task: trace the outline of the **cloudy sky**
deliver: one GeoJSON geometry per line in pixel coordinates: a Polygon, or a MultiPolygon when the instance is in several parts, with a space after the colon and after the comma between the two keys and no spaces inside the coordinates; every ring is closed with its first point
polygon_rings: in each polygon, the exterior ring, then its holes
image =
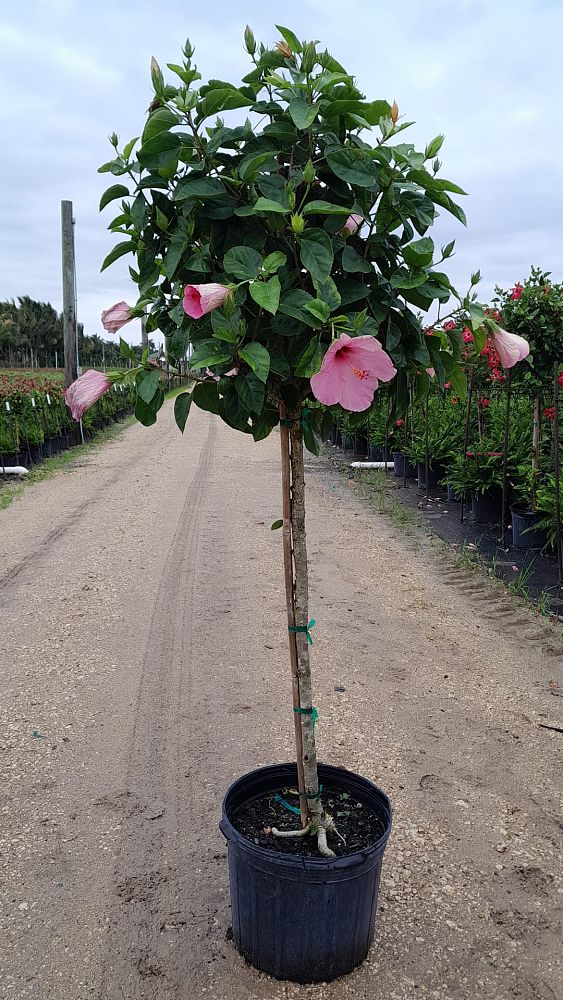
{"type": "MultiPolygon", "coordinates": [[[[237,80],[251,68],[241,42],[245,24],[249,22],[258,39],[271,43],[279,38],[273,22],[287,24],[301,37],[318,38],[352,72],[369,99],[397,99],[401,114],[417,123],[403,138],[421,144],[444,131],[443,173],[470,193],[463,203],[468,216],[468,229],[444,216],[436,227],[435,242],[458,241],[449,271],[454,282],[463,290],[472,271],[481,268],[480,298],[485,302],[496,284],[507,286],[524,277],[533,263],[563,279],[563,86],[563,3],[558,0],[380,0],[288,0],[276,5],[258,0],[217,0],[212,4],[154,0],[25,0],[20,4],[0,2],[0,136],[0,300],[26,294],[61,308],[60,249],[60,200],[73,200],[76,225],[79,317],[88,333],[101,333],[100,311],[118,299],[135,300],[135,291],[122,260],[101,275],[98,270],[113,241],[106,229],[111,209],[99,216],[98,203],[108,178],[96,169],[110,155],[107,137],[114,129],[122,142],[140,133],[151,94],[149,67],[151,54],[161,63],[180,61],[180,46],[188,35],[196,48],[196,61],[203,77],[237,80]]],[[[133,340],[140,335],[129,326],[133,340]]]]}

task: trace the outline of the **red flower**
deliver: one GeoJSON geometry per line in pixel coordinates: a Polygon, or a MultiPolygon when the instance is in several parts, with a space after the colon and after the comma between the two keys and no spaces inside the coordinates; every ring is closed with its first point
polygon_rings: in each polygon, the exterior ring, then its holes
{"type": "Polygon", "coordinates": [[[456,325],[454,321],[450,320],[447,321],[443,323],[443,330],[446,331],[450,331],[454,329],[455,329],[456,325]]]}
{"type": "Polygon", "coordinates": [[[474,342],[474,337],[472,332],[466,327],[463,331],[463,339],[465,343],[470,343],[474,342]]]}
{"type": "Polygon", "coordinates": [[[487,397],[483,397],[478,400],[478,406],[483,407],[481,408],[486,408],[490,406],[490,401],[487,397]]]}
{"type": "Polygon", "coordinates": [[[550,420],[554,420],[555,418],[555,408],[556,407],[552,406],[550,407],[546,407],[543,412],[545,418],[550,420]]]}
{"type": "Polygon", "coordinates": [[[399,427],[403,426],[404,424],[404,420],[402,419],[397,419],[396,422],[396,426],[399,427]]]}
{"type": "Polygon", "coordinates": [[[559,386],[562,387],[563,387],[563,369],[559,374],[557,380],[559,386]]]}
{"type": "Polygon", "coordinates": [[[444,385],[444,389],[448,389],[451,388],[451,382],[446,382],[444,385]]]}
{"type": "Polygon", "coordinates": [[[512,289],[509,297],[514,300],[518,300],[521,296],[523,291],[523,287],[520,283],[516,283],[516,284],[512,289]]]}

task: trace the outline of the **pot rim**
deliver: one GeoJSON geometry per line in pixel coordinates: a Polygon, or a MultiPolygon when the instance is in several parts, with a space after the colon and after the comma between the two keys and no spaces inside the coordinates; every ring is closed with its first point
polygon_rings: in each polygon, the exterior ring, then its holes
{"type": "Polygon", "coordinates": [[[364,776],[340,767],[319,763],[319,772],[328,772],[325,782],[332,777],[345,783],[348,776],[352,779],[351,784],[358,779],[365,785],[366,794],[373,790],[375,799],[379,800],[381,807],[379,814],[384,826],[383,834],[375,841],[361,851],[335,858],[311,857],[302,857],[289,853],[273,851],[253,843],[237,830],[228,814],[228,800],[234,794],[239,783],[254,775],[262,775],[266,778],[268,772],[275,772],[280,768],[296,768],[295,762],[269,765],[249,771],[232,782],[223,797],[220,828],[227,841],[236,841],[236,847],[248,853],[255,862],[266,862],[279,868],[287,868],[294,871],[305,870],[308,874],[320,876],[326,871],[338,871],[345,877],[346,872],[355,877],[363,866],[370,869],[384,849],[392,828],[392,808],[391,803],[385,792],[364,776]]]}

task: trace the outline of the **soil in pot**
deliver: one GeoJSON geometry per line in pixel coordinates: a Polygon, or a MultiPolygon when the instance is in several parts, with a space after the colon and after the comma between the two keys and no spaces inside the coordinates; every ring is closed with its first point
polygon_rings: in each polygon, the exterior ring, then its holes
{"type": "MultiPolygon", "coordinates": [[[[260,846],[280,853],[319,858],[316,839],[310,836],[296,839],[275,837],[271,832],[272,827],[282,830],[295,830],[300,828],[300,818],[280,802],[280,798],[296,808],[299,801],[294,789],[281,788],[278,793],[261,795],[245,803],[233,813],[231,820],[236,829],[248,840],[260,846]]],[[[325,810],[333,817],[339,833],[344,838],[345,844],[335,835],[330,835],[330,847],[339,858],[362,850],[383,835],[384,827],[381,817],[368,806],[349,793],[323,788],[322,799],[325,810]]]]}
{"type": "Polygon", "coordinates": [[[535,526],[543,519],[544,515],[535,511],[511,508],[512,524],[512,541],[514,546],[518,548],[541,548],[546,544],[547,536],[545,529],[539,529],[535,526]]]}

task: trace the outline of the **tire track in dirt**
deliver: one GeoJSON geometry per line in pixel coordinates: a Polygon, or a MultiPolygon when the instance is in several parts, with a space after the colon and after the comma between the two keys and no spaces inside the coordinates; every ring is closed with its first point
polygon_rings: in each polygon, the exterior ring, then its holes
{"type": "Polygon", "coordinates": [[[217,423],[212,420],[189,486],[158,589],[138,693],[127,773],[125,798],[134,805],[122,813],[122,833],[115,875],[114,896],[110,904],[108,946],[101,979],[100,1000],[110,997],[157,997],[161,1000],[179,996],[184,978],[185,955],[182,962],[182,942],[186,921],[179,892],[185,887],[192,867],[186,854],[181,814],[193,812],[194,791],[190,774],[182,764],[185,759],[186,727],[179,725],[183,706],[192,702],[192,632],[197,582],[196,565],[203,506],[217,431],[217,423]]]}

